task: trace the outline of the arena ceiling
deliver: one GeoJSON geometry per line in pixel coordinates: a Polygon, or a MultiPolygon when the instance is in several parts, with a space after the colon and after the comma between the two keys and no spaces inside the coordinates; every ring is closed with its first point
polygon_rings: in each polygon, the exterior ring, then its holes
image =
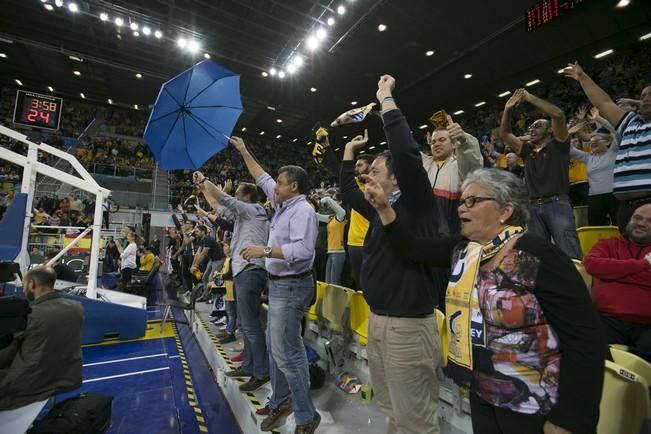
{"type": "MultiPolygon", "coordinates": [[[[537,2],[530,0],[158,0],[122,1],[76,0],[77,12],[70,12],[70,1],[3,0],[0,21],[0,86],[14,89],[18,78],[26,89],[47,93],[50,85],[59,96],[79,99],[80,91],[90,100],[106,105],[109,98],[117,105],[146,109],[155,100],[160,84],[209,55],[213,60],[240,74],[245,111],[236,129],[246,128],[248,134],[266,133],[266,137],[282,136],[281,140],[305,143],[312,138],[311,127],[318,121],[330,121],[357,102],[358,106],[373,101],[378,77],[385,72],[394,75],[398,81],[396,97],[415,130],[437,109],[466,112],[459,119],[473,112],[475,103],[500,101],[499,93],[519,87],[537,78],[543,82],[556,78],[557,70],[573,59],[589,65],[595,53],[639,43],[639,36],[651,32],[651,1],[634,0],[625,8],[615,8],[619,0],[573,0],[579,4],[566,14],[530,33],[525,30],[524,10],[537,2]],[[284,78],[261,75],[273,67],[282,71],[296,52],[302,54],[304,65],[284,78]],[[315,51],[307,50],[307,38],[321,27],[328,32],[315,51]],[[200,44],[195,53],[177,46],[178,37],[200,44]],[[345,6],[345,14],[337,13],[338,6],[345,6]],[[114,21],[119,17],[124,21],[120,28],[114,21]],[[139,36],[129,26],[136,22],[139,36]],[[156,29],[162,32],[161,39],[153,36],[156,29]],[[328,26],[329,17],[336,22],[328,26]]],[[[344,126],[332,132],[336,142],[359,131],[360,126],[344,126]]],[[[380,122],[370,121],[371,133],[380,138],[380,122]]]]}

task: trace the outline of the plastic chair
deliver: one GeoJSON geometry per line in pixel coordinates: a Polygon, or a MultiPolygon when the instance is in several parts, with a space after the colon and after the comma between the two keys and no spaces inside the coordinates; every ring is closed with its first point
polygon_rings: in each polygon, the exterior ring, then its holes
{"type": "Polygon", "coordinates": [[[582,251],[584,255],[588,254],[596,242],[602,239],[612,238],[620,236],[619,228],[615,226],[585,226],[577,229],[577,234],[582,251]]]}
{"type": "Polygon", "coordinates": [[[327,285],[324,291],[321,317],[327,321],[327,325],[330,330],[337,332],[344,330],[343,323],[344,315],[349,306],[350,299],[353,293],[353,291],[344,287],[336,285],[327,285]]]}
{"type": "Polygon", "coordinates": [[[438,330],[442,343],[442,356],[443,366],[447,366],[448,348],[448,332],[446,320],[444,313],[438,309],[435,309],[438,330]]]}
{"type": "Polygon", "coordinates": [[[26,214],[27,194],[23,193],[17,193],[0,222],[0,261],[5,262],[13,262],[18,256],[21,250],[24,227],[24,223],[26,214]]]}
{"type": "Polygon", "coordinates": [[[611,345],[610,350],[614,362],[639,375],[649,384],[651,384],[651,363],[632,353],[611,345]]]}
{"type": "Polygon", "coordinates": [[[642,377],[613,362],[605,361],[605,374],[603,391],[600,406],[600,417],[597,429],[597,434],[639,434],[645,419],[651,416],[649,400],[648,384],[642,377]]]}
{"type": "Polygon", "coordinates": [[[306,314],[307,318],[311,321],[317,321],[318,317],[318,313],[320,310],[320,306],[323,298],[324,290],[327,284],[323,282],[317,281],[316,288],[316,296],[314,304],[312,304],[306,314]]]}
{"type": "Polygon", "coordinates": [[[368,335],[368,324],[370,313],[370,309],[361,291],[357,291],[351,295],[349,303],[350,315],[350,324],[351,328],[359,337],[359,341],[361,345],[367,345],[368,335]]]}

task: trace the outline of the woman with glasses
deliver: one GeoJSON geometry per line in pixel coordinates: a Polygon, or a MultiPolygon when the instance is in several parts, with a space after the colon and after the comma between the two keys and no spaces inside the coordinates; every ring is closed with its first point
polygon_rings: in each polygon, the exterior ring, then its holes
{"type": "Polygon", "coordinates": [[[438,267],[450,266],[452,273],[446,293],[446,318],[449,339],[448,374],[460,385],[470,387],[471,416],[475,434],[595,433],[598,420],[605,355],[605,341],[598,317],[582,279],[568,256],[548,241],[527,234],[525,227],[528,219],[527,198],[523,182],[512,174],[498,169],[481,169],[470,174],[464,182],[458,211],[461,223],[461,236],[438,239],[418,239],[400,222],[381,189],[370,179],[364,195],[379,214],[393,248],[397,249],[407,261],[425,262],[438,267]]]}

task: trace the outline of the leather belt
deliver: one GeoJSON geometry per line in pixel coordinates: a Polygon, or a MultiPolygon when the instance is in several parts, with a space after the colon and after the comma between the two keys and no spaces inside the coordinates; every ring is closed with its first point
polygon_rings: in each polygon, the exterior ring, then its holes
{"type": "Polygon", "coordinates": [[[550,203],[556,201],[565,200],[569,200],[569,199],[568,195],[562,194],[560,195],[556,195],[537,198],[530,199],[529,202],[531,204],[539,204],[550,203]]]}
{"type": "Polygon", "coordinates": [[[291,279],[301,279],[310,276],[312,276],[312,271],[308,271],[298,274],[288,275],[278,276],[271,274],[268,273],[268,277],[270,280],[291,279]]]}

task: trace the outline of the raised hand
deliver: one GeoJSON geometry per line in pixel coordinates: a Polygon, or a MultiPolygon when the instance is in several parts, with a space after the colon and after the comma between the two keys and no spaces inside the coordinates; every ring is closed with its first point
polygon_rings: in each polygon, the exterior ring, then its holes
{"type": "Polygon", "coordinates": [[[231,179],[227,179],[225,182],[223,189],[224,192],[230,195],[233,190],[233,182],[231,179]]]}
{"type": "Polygon", "coordinates": [[[246,148],[245,144],[242,138],[233,135],[229,141],[235,148],[237,151],[241,152],[247,149],[246,148]]]}
{"type": "Polygon", "coordinates": [[[585,73],[583,69],[577,62],[574,63],[571,63],[564,69],[563,74],[567,77],[571,78],[578,81],[585,73]]]}
{"type": "Polygon", "coordinates": [[[587,117],[591,122],[594,122],[598,121],[600,117],[600,113],[598,108],[596,107],[592,107],[587,117]]]}
{"type": "Polygon", "coordinates": [[[459,124],[454,122],[451,116],[447,114],[448,127],[445,129],[447,130],[451,140],[455,143],[466,143],[466,138],[465,133],[459,124]]]}
{"type": "Polygon", "coordinates": [[[575,114],[576,119],[580,121],[585,119],[587,114],[588,110],[586,106],[580,106],[578,110],[575,114]]]}
{"type": "Polygon", "coordinates": [[[387,195],[379,184],[373,178],[368,175],[362,175],[362,177],[366,183],[364,192],[364,196],[367,201],[377,210],[382,210],[390,207],[389,201],[387,195]]]}
{"type": "Polygon", "coordinates": [[[357,151],[362,149],[368,142],[368,131],[366,128],[364,131],[364,135],[358,135],[346,144],[346,147],[356,152],[357,151]]]}
{"type": "Polygon", "coordinates": [[[572,126],[568,128],[568,133],[572,135],[577,133],[582,130],[587,126],[587,121],[583,120],[577,122],[572,126]]]}
{"type": "Polygon", "coordinates": [[[378,89],[376,93],[376,97],[381,104],[383,99],[389,96],[392,96],[392,93],[395,88],[395,84],[396,82],[395,78],[390,75],[382,75],[378,82],[378,89]]]}
{"type": "Polygon", "coordinates": [[[195,171],[193,174],[193,183],[197,185],[201,185],[205,179],[205,176],[199,171],[195,171]]]}
{"type": "Polygon", "coordinates": [[[510,110],[518,106],[522,102],[524,93],[524,89],[517,89],[513,94],[507,101],[505,105],[505,110],[510,110]]]}

